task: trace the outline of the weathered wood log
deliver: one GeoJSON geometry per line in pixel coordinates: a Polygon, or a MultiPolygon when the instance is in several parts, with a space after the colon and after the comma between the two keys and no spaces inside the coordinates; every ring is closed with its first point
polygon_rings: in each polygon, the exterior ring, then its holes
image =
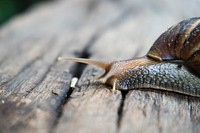
{"type": "Polygon", "coordinates": [[[200,132],[200,99],[174,93],[148,89],[139,89],[128,91],[117,91],[112,93],[109,86],[99,83],[94,79],[103,72],[100,69],[71,62],[57,62],[57,57],[60,56],[94,58],[102,60],[117,60],[130,58],[144,55],[159,35],[170,26],[178,22],[183,19],[195,16],[200,16],[198,1],[182,1],[180,0],[171,2],[163,0],[147,1],[122,1],[74,0],[72,1],[66,0],[60,1],[53,1],[38,5],[25,13],[12,19],[0,29],[0,132],[16,132],[20,133],[35,132],[43,133],[56,132],[97,133],[102,132],[119,133],[138,132],[191,132],[196,133],[200,132]],[[77,87],[71,89],[70,84],[73,77],[78,77],[79,79],[77,87]]]}

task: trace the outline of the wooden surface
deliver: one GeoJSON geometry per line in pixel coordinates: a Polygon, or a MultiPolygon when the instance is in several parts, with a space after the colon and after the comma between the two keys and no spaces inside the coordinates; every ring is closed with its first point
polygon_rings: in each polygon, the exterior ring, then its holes
{"type": "Polygon", "coordinates": [[[196,0],[185,1],[181,0],[174,1],[164,0],[154,0],[150,1],[138,0],[119,0],[115,1],[111,0],[56,0],[39,4],[24,13],[12,19],[0,28],[0,133],[6,133],[10,132],[21,133],[58,133],[62,132],[73,133],[131,133],[129,132],[142,133],[148,132],[157,133],[187,133],[200,133],[200,99],[179,94],[149,89],[144,90],[142,89],[127,91],[117,91],[114,93],[110,92],[111,87],[96,82],[95,78],[103,72],[100,69],[71,62],[58,62],[56,57],[61,56],[90,58],[104,60],[126,59],[144,55],[148,50],[157,37],[169,27],[184,19],[200,15],[199,11],[200,1],[196,0]],[[73,77],[78,77],[79,80],[76,88],[70,88],[70,84],[73,77]]]}

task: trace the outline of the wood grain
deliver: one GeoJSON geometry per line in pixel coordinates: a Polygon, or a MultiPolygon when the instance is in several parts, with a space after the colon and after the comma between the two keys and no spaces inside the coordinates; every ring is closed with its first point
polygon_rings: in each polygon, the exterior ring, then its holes
{"type": "Polygon", "coordinates": [[[146,132],[171,133],[183,132],[194,133],[200,132],[200,99],[195,98],[173,93],[149,89],[140,89],[128,91],[121,91],[111,92],[109,86],[102,84],[95,80],[103,71],[95,67],[83,65],[71,62],[58,62],[56,57],[60,56],[89,58],[101,60],[119,60],[141,56],[145,55],[150,47],[159,35],[169,27],[184,19],[196,16],[200,16],[199,9],[200,1],[196,0],[188,1],[184,1],[180,0],[171,2],[166,0],[141,1],[137,0],[100,1],[96,0],[58,0],[39,4],[29,10],[23,14],[16,16],[0,28],[0,132],[4,133],[11,132],[25,133],[30,132],[47,133],[51,132],[56,133],[60,132],[93,133],[107,132],[112,133],[146,132]],[[76,88],[70,88],[70,84],[73,77],[78,77],[79,80],[76,88]]]}

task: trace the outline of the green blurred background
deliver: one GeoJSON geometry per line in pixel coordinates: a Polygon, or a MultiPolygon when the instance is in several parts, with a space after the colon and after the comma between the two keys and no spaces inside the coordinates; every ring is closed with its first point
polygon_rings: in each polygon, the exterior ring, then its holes
{"type": "Polygon", "coordinates": [[[20,13],[24,11],[29,7],[34,4],[42,1],[48,1],[46,0],[0,0],[0,25],[1,25],[14,15],[18,13],[20,13]]]}

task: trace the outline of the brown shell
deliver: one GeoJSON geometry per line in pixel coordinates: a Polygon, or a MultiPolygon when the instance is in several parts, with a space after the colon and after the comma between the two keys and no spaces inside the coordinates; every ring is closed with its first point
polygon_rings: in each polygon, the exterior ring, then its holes
{"type": "Polygon", "coordinates": [[[182,61],[187,65],[192,68],[198,73],[200,74],[200,17],[196,17],[196,18],[187,19],[182,21],[176,25],[171,27],[158,38],[154,43],[147,54],[147,56],[159,61],[167,61],[178,60],[182,61]]]}

